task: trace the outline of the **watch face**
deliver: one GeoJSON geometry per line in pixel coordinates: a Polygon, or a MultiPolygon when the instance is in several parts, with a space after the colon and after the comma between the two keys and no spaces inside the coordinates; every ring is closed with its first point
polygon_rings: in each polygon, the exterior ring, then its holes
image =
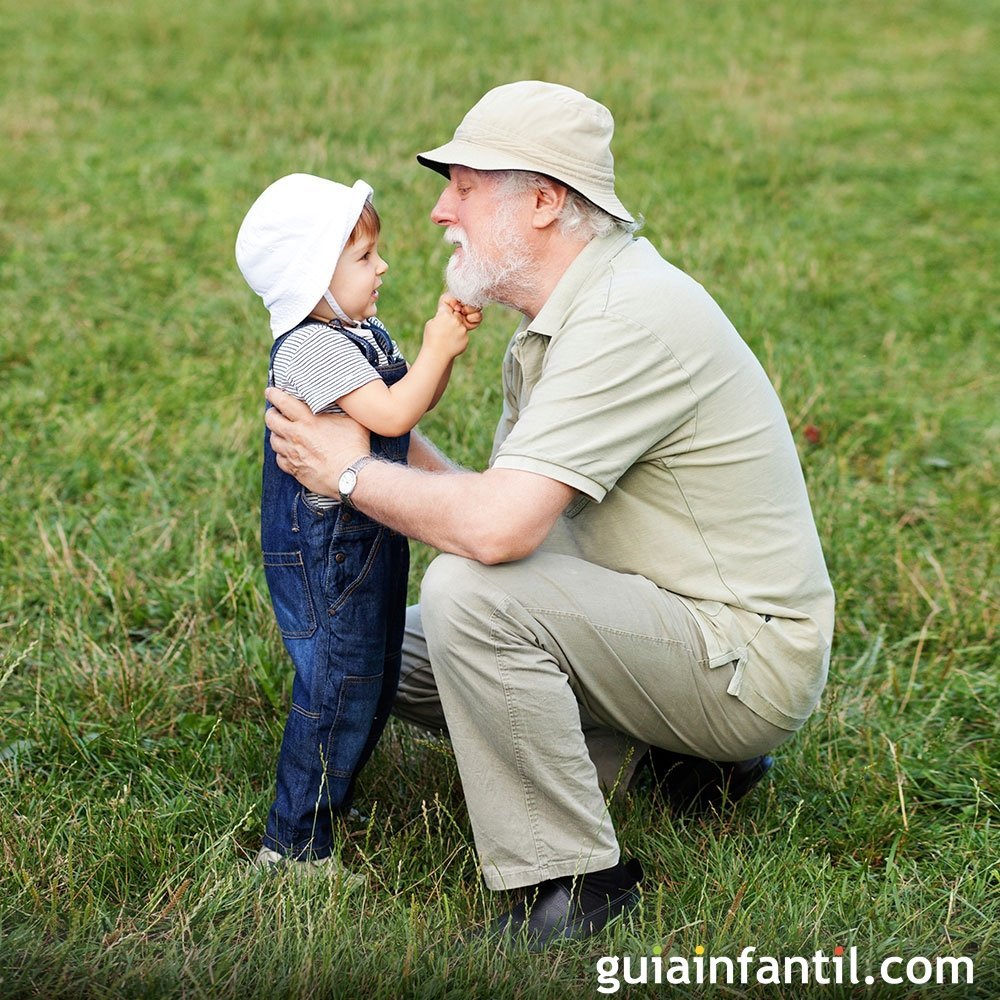
{"type": "Polygon", "coordinates": [[[357,472],[353,469],[348,469],[342,474],[338,485],[339,491],[342,496],[349,496],[355,487],[357,480],[357,472]]]}

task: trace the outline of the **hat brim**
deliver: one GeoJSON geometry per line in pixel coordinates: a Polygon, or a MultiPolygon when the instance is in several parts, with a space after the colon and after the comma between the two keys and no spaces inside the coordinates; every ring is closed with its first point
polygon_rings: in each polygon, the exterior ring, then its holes
{"type": "Polygon", "coordinates": [[[422,165],[446,177],[450,177],[450,167],[456,165],[478,170],[520,170],[540,173],[575,191],[617,219],[629,223],[636,221],[615,194],[604,191],[588,190],[570,184],[537,160],[458,139],[453,140],[432,150],[417,154],[416,159],[422,165]]]}

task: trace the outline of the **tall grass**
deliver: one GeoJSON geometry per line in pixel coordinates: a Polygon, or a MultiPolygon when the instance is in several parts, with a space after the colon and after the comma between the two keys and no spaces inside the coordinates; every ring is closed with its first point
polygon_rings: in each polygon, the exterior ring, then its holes
{"type": "MultiPolygon", "coordinates": [[[[597,956],[740,952],[800,956],[854,945],[871,968],[885,955],[968,955],[977,961],[974,986],[861,988],[860,996],[995,996],[999,989],[997,603],[997,347],[996,6],[990,2],[808,3],[527,4],[243,2],[115,5],[85,0],[0,10],[0,374],[5,405],[0,423],[0,995],[8,997],[591,996],[597,956]],[[780,755],[774,779],[732,813],[715,821],[670,817],[641,795],[612,806],[623,843],[648,869],[641,912],[605,938],[532,957],[453,947],[457,932],[504,906],[481,888],[454,760],[447,745],[394,724],[366,773],[358,804],[370,820],[344,829],[344,857],[368,878],[365,890],[247,877],[269,799],[290,674],[266,600],[255,540],[265,316],[234,270],[232,241],[245,208],[272,178],[299,169],[375,185],[390,268],[381,314],[411,356],[435,299],[446,251],[426,217],[439,185],[412,155],[444,140],[473,101],[492,84],[530,76],[575,85],[616,111],[619,191],[657,245],[715,295],[772,374],[796,435],[840,604],[830,687],[814,720],[780,755]]],[[[493,309],[424,430],[459,462],[482,467],[499,407],[498,364],[514,318],[493,309]]],[[[759,987],[744,995],[801,997],[805,987],[759,987]]],[[[431,553],[417,546],[412,595],[431,553]]]]}

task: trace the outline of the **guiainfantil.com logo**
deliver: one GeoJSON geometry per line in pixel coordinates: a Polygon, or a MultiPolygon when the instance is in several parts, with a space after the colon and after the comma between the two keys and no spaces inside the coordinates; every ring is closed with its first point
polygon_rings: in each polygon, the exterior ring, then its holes
{"type": "Polygon", "coordinates": [[[819,950],[810,956],[775,956],[760,954],[755,946],[746,946],[735,958],[721,955],[707,956],[704,946],[698,945],[692,957],[678,954],[663,955],[661,946],[653,947],[649,956],[606,956],[599,958],[596,965],[598,993],[613,994],[623,986],[643,984],[692,985],[747,985],[751,984],[776,985],[816,984],[821,985],[871,985],[882,982],[894,985],[969,984],[974,983],[974,964],[969,957],[939,956],[934,958],[890,956],[878,963],[877,973],[862,972],[856,948],[835,947],[831,955],[819,950]]]}

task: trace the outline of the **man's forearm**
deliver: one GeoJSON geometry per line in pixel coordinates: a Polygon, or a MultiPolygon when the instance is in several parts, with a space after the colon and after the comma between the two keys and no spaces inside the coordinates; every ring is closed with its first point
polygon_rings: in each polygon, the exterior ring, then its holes
{"type": "Polygon", "coordinates": [[[401,533],[442,550],[482,561],[483,553],[476,528],[477,517],[473,497],[475,483],[462,481],[476,479],[476,473],[452,471],[426,471],[422,468],[383,462],[376,462],[363,467],[351,502],[369,516],[401,533]],[[465,517],[456,516],[457,506],[467,504],[471,506],[465,517]]]}
{"type": "Polygon", "coordinates": [[[445,551],[489,564],[516,560],[533,552],[546,536],[574,491],[564,485],[530,473],[495,470],[479,473],[461,471],[433,472],[389,462],[373,462],[362,468],[351,502],[372,518],[408,536],[445,551]]]}
{"type": "MultiPolygon", "coordinates": [[[[441,549],[489,564],[523,558],[538,547],[576,492],[572,487],[543,475],[520,470],[491,468],[480,474],[457,469],[420,434],[412,434],[409,465],[379,461],[368,463],[360,470],[351,500],[359,509],[389,527],[441,549]]],[[[314,415],[302,401],[271,387],[265,392],[272,405],[265,416],[279,468],[297,478],[309,490],[335,497],[343,471],[371,449],[369,431],[348,416],[337,414],[314,415]]]]}
{"type": "Polygon", "coordinates": [[[411,434],[408,457],[408,463],[411,467],[430,472],[437,472],[458,471],[459,467],[454,464],[435,446],[428,439],[418,432],[414,431],[411,434]]]}

